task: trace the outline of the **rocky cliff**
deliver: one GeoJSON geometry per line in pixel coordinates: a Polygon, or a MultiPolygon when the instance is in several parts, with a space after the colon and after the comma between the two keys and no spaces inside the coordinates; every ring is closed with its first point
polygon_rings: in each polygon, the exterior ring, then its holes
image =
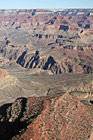
{"type": "Polygon", "coordinates": [[[52,140],[50,139],[57,140],[55,139],[64,140],[74,140],[78,139],[83,140],[87,140],[87,139],[91,140],[92,136],[93,110],[93,106],[91,105],[87,105],[82,103],[75,97],[71,95],[67,94],[64,94],[60,96],[54,96],[48,97],[50,96],[44,97],[37,97],[39,98],[34,97],[26,99],[27,98],[20,98],[16,100],[13,104],[7,104],[1,107],[0,110],[0,138],[4,140],[9,139],[17,140],[17,139],[21,140],[23,139],[30,140],[28,139],[39,140],[47,139],[52,140]]]}
{"type": "MultiPolygon", "coordinates": [[[[75,62],[78,61],[75,57],[73,58],[64,59],[65,58],[63,54],[62,59],[64,60],[60,60],[59,62],[58,58],[55,58],[54,54],[53,56],[49,55],[51,56],[46,55],[48,56],[43,56],[38,52],[40,51],[36,51],[35,53],[28,54],[30,53],[27,51],[25,51],[21,54],[23,55],[20,55],[16,62],[23,67],[28,68],[34,69],[36,68],[40,68],[45,70],[49,70],[53,73],[55,74],[70,73],[93,73],[93,69],[91,64],[90,67],[87,63],[83,64],[81,59],[80,62],[75,62]]],[[[85,55],[87,55],[86,53],[85,55]]]]}
{"type": "Polygon", "coordinates": [[[92,41],[93,35],[93,10],[91,9],[78,9],[56,10],[33,9],[35,10],[0,10],[1,15],[0,16],[0,52],[3,56],[8,58],[10,60],[14,60],[19,64],[24,67],[28,67],[32,69],[35,68],[39,67],[46,70],[47,69],[57,74],[62,73],[93,73],[93,39],[92,41]],[[38,56],[34,55],[36,51],[40,51],[39,52],[38,56]]]}

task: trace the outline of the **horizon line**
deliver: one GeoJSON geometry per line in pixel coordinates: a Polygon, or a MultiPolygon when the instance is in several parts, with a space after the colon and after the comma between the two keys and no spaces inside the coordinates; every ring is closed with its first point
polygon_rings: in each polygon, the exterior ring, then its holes
{"type": "Polygon", "coordinates": [[[49,10],[47,9],[52,10],[58,10],[59,9],[59,10],[72,9],[89,9],[93,10],[93,8],[13,8],[14,9],[10,8],[0,8],[0,10],[22,10],[20,9],[24,10],[28,9],[27,10],[35,9],[34,10],[40,9],[41,10],[49,10]]]}

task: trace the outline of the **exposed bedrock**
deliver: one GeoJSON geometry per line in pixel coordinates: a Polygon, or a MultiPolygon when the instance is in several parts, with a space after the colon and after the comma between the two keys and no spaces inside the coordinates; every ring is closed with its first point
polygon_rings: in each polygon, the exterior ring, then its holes
{"type": "Polygon", "coordinates": [[[73,96],[68,94],[64,94],[63,96],[40,97],[38,98],[34,97],[26,99],[27,98],[20,98],[16,100],[13,104],[7,104],[0,107],[0,138],[4,140],[7,139],[16,139],[14,140],[20,139],[18,140],[24,139],[28,140],[31,139],[35,139],[39,140],[39,139],[43,140],[43,138],[50,139],[55,139],[66,140],[71,139],[69,140],[77,139],[86,140],[91,138],[92,136],[92,131],[93,111],[93,107],[92,105],[88,106],[80,102],[77,98],[73,96]]]}
{"type": "Polygon", "coordinates": [[[65,60],[61,62],[57,60],[52,56],[50,56],[42,57],[39,53],[39,51],[37,51],[33,54],[29,55],[27,52],[28,51],[23,52],[21,56],[20,55],[16,62],[22,66],[22,67],[34,69],[35,68],[40,68],[45,70],[49,70],[53,73],[57,74],[66,73],[93,73],[93,68],[91,66],[85,65],[81,63],[75,64],[69,61],[65,60]]]}

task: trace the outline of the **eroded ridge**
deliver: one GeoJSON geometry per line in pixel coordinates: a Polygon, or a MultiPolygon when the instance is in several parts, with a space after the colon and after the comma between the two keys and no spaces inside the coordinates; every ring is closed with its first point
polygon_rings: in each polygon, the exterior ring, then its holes
{"type": "MultiPolygon", "coordinates": [[[[19,139],[20,140],[24,139],[29,140],[29,139],[38,140],[42,140],[44,139],[49,140],[53,139],[54,140],[58,139],[61,140],[74,140],[78,139],[83,140],[89,139],[91,140],[92,135],[93,107],[92,105],[86,105],[82,103],[75,97],[66,93],[62,96],[42,97],[34,97],[26,99],[25,98],[21,99],[21,98],[16,100],[13,104],[8,107],[6,107],[6,113],[0,114],[0,129],[3,131],[0,131],[0,137],[3,139],[11,139],[15,140],[19,139]],[[13,128],[12,130],[10,129],[13,128]]],[[[4,107],[3,105],[0,109],[0,110],[4,107]]]]}

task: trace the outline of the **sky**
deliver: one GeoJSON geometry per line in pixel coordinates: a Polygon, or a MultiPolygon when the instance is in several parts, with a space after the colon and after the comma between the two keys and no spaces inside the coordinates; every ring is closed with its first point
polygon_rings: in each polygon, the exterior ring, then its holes
{"type": "Polygon", "coordinates": [[[75,8],[86,8],[86,9],[88,8],[93,9],[93,0],[0,0],[0,9],[46,9],[44,8],[51,9],[60,9],[75,8]]]}

